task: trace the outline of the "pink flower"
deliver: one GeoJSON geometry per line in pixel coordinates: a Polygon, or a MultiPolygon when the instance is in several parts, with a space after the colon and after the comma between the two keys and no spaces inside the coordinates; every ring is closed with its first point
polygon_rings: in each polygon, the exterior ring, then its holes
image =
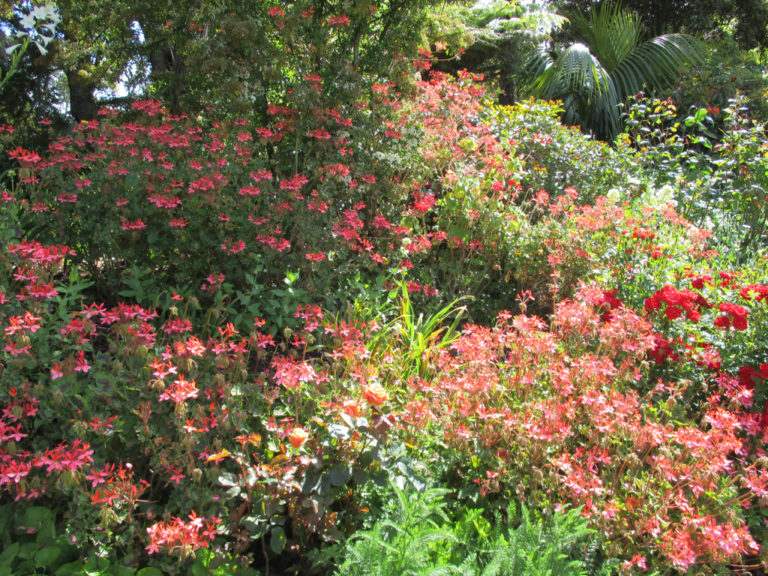
{"type": "Polygon", "coordinates": [[[160,394],[159,399],[160,401],[171,400],[177,404],[180,404],[191,398],[195,398],[199,395],[195,380],[186,380],[183,375],[179,375],[176,381],[174,382],[160,394]]]}
{"type": "Polygon", "coordinates": [[[341,15],[339,16],[335,16],[327,18],[327,23],[329,26],[340,27],[350,27],[350,18],[346,15],[341,15]]]}
{"type": "Polygon", "coordinates": [[[75,364],[75,371],[86,373],[90,370],[91,366],[87,362],[85,358],[85,354],[83,350],[78,350],[76,355],[75,364]]]}
{"type": "Polygon", "coordinates": [[[277,383],[289,389],[293,389],[297,388],[303,383],[316,381],[317,374],[311,364],[305,361],[299,362],[291,358],[276,357],[271,364],[275,370],[275,379],[277,383]]]}
{"type": "Polygon", "coordinates": [[[59,362],[53,361],[53,366],[50,371],[51,379],[54,380],[63,377],[62,366],[59,362]]]}

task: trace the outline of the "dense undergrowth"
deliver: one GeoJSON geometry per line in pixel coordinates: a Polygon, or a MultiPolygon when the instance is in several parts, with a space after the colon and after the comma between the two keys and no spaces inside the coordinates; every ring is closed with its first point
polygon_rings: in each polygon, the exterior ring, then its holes
{"type": "Polygon", "coordinates": [[[500,108],[485,101],[479,78],[434,76],[405,99],[389,84],[370,84],[367,97],[346,108],[324,106],[321,80],[309,76],[269,109],[270,123],[257,127],[244,120],[174,117],[153,101],[137,103],[128,117],[108,112],[53,143],[44,155],[14,147],[18,168],[2,195],[0,301],[4,343],[0,356],[0,572],[15,574],[153,574],[378,573],[397,565],[397,574],[726,573],[762,563],[766,536],[768,381],[763,131],[737,107],[725,112],[719,139],[711,137],[706,110],[676,125],[668,103],[642,100],[628,111],[628,132],[611,148],[558,123],[558,105],[532,101],[500,108]]]}

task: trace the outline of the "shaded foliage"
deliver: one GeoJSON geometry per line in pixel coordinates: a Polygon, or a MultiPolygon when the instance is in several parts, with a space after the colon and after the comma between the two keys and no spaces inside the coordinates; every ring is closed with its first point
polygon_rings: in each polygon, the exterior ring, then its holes
{"type": "MultiPolygon", "coordinates": [[[[763,0],[624,0],[623,4],[626,9],[633,11],[642,17],[646,33],[652,35],[674,32],[685,32],[699,36],[712,38],[726,33],[725,29],[733,24],[734,36],[741,47],[745,49],[768,47],[768,4],[763,0]]],[[[596,4],[593,0],[560,0],[554,3],[565,14],[569,15],[578,10],[587,11],[596,4]]]]}

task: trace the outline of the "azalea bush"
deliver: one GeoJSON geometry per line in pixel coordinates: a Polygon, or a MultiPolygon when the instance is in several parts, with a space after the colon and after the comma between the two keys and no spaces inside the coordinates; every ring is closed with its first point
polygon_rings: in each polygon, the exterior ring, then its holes
{"type": "MultiPolygon", "coordinates": [[[[47,568],[78,564],[76,551],[138,568],[156,554],[161,557],[159,565],[172,572],[179,570],[161,558],[191,559],[197,550],[214,546],[222,556],[266,562],[286,549],[287,541],[305,543],[310,536],[338,537],[341,519],[334,507],[345,501],[353,512],[349,486],[387,480],[387,470],[399,476],[410,466],[408,457],[384,442],[393,423],[386,407],[390,393],[374,382],[362,382],[341,368],[345,355],[355,356],[361,351],[351,328],[326,322],[320,308],[302,305],[294,312],[300,327],[287,353],[279,354],[272,338],[257,321],[248,334],[240,335],[231,323],[216,327],[216,336],[197,338],[188,319],[166,309],[168,320],[136,304],[87,304],[54,279],[71,265],[69,248],[22,242],[6,246],[5,261],[12,284],[2,288],[6,322],[3,371],[2,476],[3,493],[12,500],[8,530],[15,531],[27,513],[23,503],[47,502],[53,514],[45,529],[71,534],[56,557],[45,558],[47,568]],[[310,363],[308,341],[325,334],[325,350],[339,355],[332,373],[320,358],[310,363]],[[127,550],[122,558],[114,556],[117,549],[127,550]]],[[[8,555],[7,564],[23,571],[35,549],[28,553],[18,549],[8,555]]],[[[43,529],[42,522],[27,527],[32,534],[43,529]]]]}
{"type": "MultiPolygon", "coordinates": [[[[420,97],[401,110],[393,85],[372,83],[367,102],[341,109],[313,106],[308,112],[300,107],[301,97],[269,107],[271,123],[255,127],[244,121],[191,120],[171,115],[156,101],[136,102],[133,122],[113,121],[109,112],[52,145],[47,158],[17,147],[10,155],[20,162],[25,225],[39,242],[55,239],[73,248],[75,262],[93,284],[93,297],[115,305],[121,296],[147,307],[170,306],[175,293],[186,297],[185,311],[196,325],[224,316],[245,330],[255,315],[267,319],[271,334],[293,325],[292,314],[298,304],[321,304],[332,310],[342,309],[349,290],[357,285],[379,285],[391,275],[407,279],[411,290],[431,299],[442,294],[435,307],[460,295],[474,294],[481,314],[514,298],[517,290],[547,283],[547,270],[537,271],[531,260],[543,261],[544,252],[534,249],[551,230],[539,217],[544,199],[555,198],[579,184],[582,200],[590,200],[624,176],[621,169],[598,179],[615,156],[608,148],[556,125],[556,107],[522,105],[509,111],[487,107],[479,77],[467,75],[455,81],[439,74],[420,84],[420,97]],[[583,158],[573,156],[576,150],[587,151],[583,158]]],[[[319,79],[309,78],[296,84],[305,99],[325,97],[319,79]]]]}
{"type": "Polygon", "coordinates": [[[625,308],[602,316],[605,291],[585,287],[575,301],[563,301],[556,310],[551,331],[537,317],[504,315],[494,328],[471,326],[450,350],[437,358],[442,377],[409,382],[414,394],[403,417],[414,430],[441,429],[449,452],[440,460],[459,467],[461,481],[477,482],[481,495],[520,499],[528,504],[553,510],[564,501],[579,505],[605,538],[604,547],[611,555],[619,553],[632,565],[667,565],[685,569],[695,564],[716,565],[759,550],[736,503],[756,497],[761,489],[753,482],[765,472],[747,459],[735,479],[733,466],[743,459],[735,456],[742,447],[740,417],[714,397],[700,409],[705,423],[699,427],[678,404],[685,393],[681,383],[658,380],[654,388],[641,396],[634,388],[642,378],[641,361],[655,344],[650,322],[625,308]]]}
{"type": "MultiPolygon", "coordinates": [[[[75,134],[51,145],[51,155],[43,160],[18,149],[11,153],[29,173],[22,179],[39,240],[52,235],[76,249],[77,263],[95,284],[97,298],[109,300],[127,296],[148,307],[169,302],[174,291],[195,297],[194,305],[219,312],[236,301],[249,316],[268,316],[279,328],[285,327],[296,305],[304,302],[308,286],[326,294],[339,288],[332,283],[364,266],[350,266],[359,252],[372,268],[385,261],[365,235],[359,235],[366,219],[379,223],[374,232],[390,220],[392,180],[397,180],[397,162],[374,162],[354,142],[355,122],[374,127],[371,110],[342,111],[318,107],[305,117],[294,107],[277,104],[269,108],[273,122],[263,127],[251,127],[246,121],[201,123],[169,115],[157,101],[135,103],[136,122],[114,124],[109,119],[82,125],[75,134]],[[343,263],[351,267],[344,273],[333,276],[329,270],[343,263]],[[314,151],[300,159],[299,154],[307,146],[314,151]],[[224,284],[228,301],[220,295],[224,284]]],[[[385,136],[377,154],[395,150],[396,137],[385,136]]],[[[313,81],[307,89],[315,87],[320,98],[321,86],[313,81]]],[[[377,108],[389,107],[381,96],[377,108]]],[[[388,87],[380,86],[378,94],[387,93],[388,87]]]]}

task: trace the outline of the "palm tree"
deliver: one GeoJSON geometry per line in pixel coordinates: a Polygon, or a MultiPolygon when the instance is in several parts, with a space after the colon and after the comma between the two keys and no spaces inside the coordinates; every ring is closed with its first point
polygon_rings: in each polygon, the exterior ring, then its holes
{"type": "Polygon", "coordinates": [[[597,8],[593,8],[588,15],[578,12],[571,20],[575,43],[564,48],[552,50],[543,49],[534,54],[527,67],[531,82],[529,88],[531,94],[541,98],[562,100],[565,111],[563,119],[568,124],[576,125],[600,138],[612,140],[621,129],[619,105],[629,97],[644,90],[657,91],[669,86],[687,65],[701,60],[703,51],[701,41],[684,34],[667,34],[643,41],[642,36],[643,27],[640,17],[616,4],[612,6],[606,1],[597,8]]]}

